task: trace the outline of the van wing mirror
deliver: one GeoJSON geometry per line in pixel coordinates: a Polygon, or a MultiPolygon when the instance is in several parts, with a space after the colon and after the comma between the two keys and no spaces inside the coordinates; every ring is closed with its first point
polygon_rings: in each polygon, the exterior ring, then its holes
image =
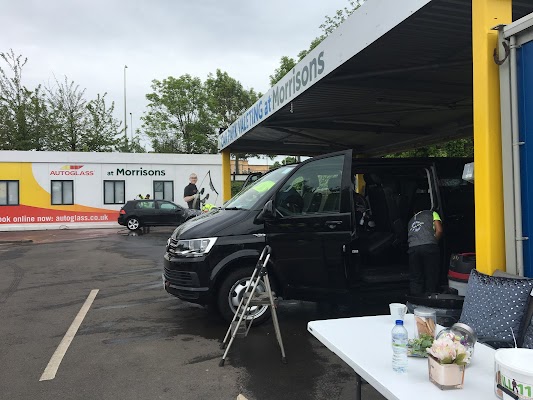
{"type": "Polygon", "coordinates": [[[263,208],[257,216],[256,219],[257,222],[263,222],[266,220],[272,219],[275,217],[275,213],[273,201],[274,200],[270,199],[265,204],[263,208]]]}

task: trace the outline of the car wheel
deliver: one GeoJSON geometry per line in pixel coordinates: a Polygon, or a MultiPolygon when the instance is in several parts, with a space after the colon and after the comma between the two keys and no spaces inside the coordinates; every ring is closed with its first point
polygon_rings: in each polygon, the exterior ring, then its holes
{"type": "Polygon", "coordinates": [[[136,217],[132,217],[127,220],[127,228],[132,231],[136,230],[140,228],[140,222],[136,217]]]}
{"type": "MultiPolygon", "coordinates": [[[[218,290],[217,299],[218,308],[223,318],[229,322],[232,320],[241,300],[253,272],[253,268],[240,268],[229,273],[224,279],[218,290]]],[[[248,319],[253,319],[253,325],[255,326],[263,323],[269,319],[271,315],[270,310],[268,306],[253,306],[250,313],[245,317],[248,319]]],[[[265,292],[266,288],[262,280],[257,287],[257,292],[265,292]]]]}

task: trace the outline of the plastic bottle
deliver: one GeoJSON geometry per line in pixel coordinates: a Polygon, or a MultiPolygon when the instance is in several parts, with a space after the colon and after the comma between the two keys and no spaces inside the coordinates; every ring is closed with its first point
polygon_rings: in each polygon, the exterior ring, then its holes
{"type": "Polygon", "coordinates": [[[392,348],[393,352],[392,363],[393,370],[397,373],[407,373],[407,368],[408,360],[407,355],[408,333],[406,329],[403,325],[403,320],[396,320],[395,324],[396,324],[392,330],[392,348]]]}

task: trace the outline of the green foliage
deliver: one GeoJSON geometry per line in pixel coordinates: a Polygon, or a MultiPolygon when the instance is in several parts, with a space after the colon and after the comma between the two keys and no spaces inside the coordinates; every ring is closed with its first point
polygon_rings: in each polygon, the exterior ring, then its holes
{"type": "Polygon", "coordinates": [[[284,165],[297,163],[298,161],[296,157],[291,156],[287,156],[286,158],[282,160],[282,164],[284,165]]]}
{"type": "Polygon", "coordinates": [[[146,95],[148,102],[148,111],[142,118],[144,131],[151,140],[155,152],[164,153],[217,153],[217,144],[215,130],[216,120],[210,112],[208,105],[208,96],[205,88],[200,79],[186,74],[178,78],[170,77],[162,81],[152,80],[152,88],[153,92],[146,95]]]}
{"type": "Polygon", "coordinates": [[[59,151],[81,151],[81,139],[85,131],[86,123],[85,115],[87,102],[84,97],[85,93],[85,89],[81,90],[72,80],[70,83],[65,75],[64,82],[60,82],[56,79],[56,86],[52,88],[46,88],[49,111],[53,121],[51,130],[47,138],[47,146],[50,150],[59,151]]]}
{"type": "Polygon", "coordinates": [[[231,181],[231,197],[235,196],[242,188],[244,181],[231,181]]]}
{"type": "Polygon", "coordinates": [[[286,157],[286,158],[281,161],[281,163],[278,161],[274,162],[272,166],[270,166],[270,170],[278,168],[284,165],[297,163],[298,161],[297,157],[289,156],[286,157]]]}
{"type": "MultiPolygon", "coordinates": [[[[261,94],[257,93],[252,89],[246,90],[239,81],[229,76],[228,72],[223,72],[217,68],[215,75],[209,74],[205,84],[208,101],[208,106],[213,116],[216,126],[223,130],[227,128],[232,123],[260,98],[261,94]]],[[[239,153],[231,155],[235,160],[236,172],[239,173],[239,159],[245,160],[251,157],[257,156],[257,154],[243,153],[239,153]]]]}
{"type": "Polygon", "coordinates": [[[86,108],[87,112],[86,119],[85,133],[81,139],[81,145],[82,151],[105,151],[110,152],[116,149],[119,143],[118,132],[120,131],[118,119],[113,118],[114,106],[114,102],[108,107],[105,100],[107,93],[102,96],[97,95],[97,98],[88,102],[86,108]]]}
{"type": "Polygon", "coordinates": [[[280,66],[275,70],[273,75],[270,75],[270,85],[272,86],[280,80],[289,72],[296,66],[296,62],[293,58],[286,56],[282,56],[280,62],[280,66]]]}
{"type": "Polygon", "coordinates": [[[326,37],[330,34],[336,29],[352,14],[360,7],[363,1],[348,0],[349,6],[336,11],[333,17],[327,16],[325,18],[325,22],[319,27],[323,32],[322,39],[326,37]]]}
{"type": "Polygon", "coordinates": [[[252,89],[248,90],[244,89],[241,83],[235,79],[229,76],[227,72],[223,72],[217,68],[215,75],[209,74],[205,84],[208,106],[213,116],[218,127],[227,127],[232,123],[259,99],[260,95],[252,89]]]}
{"type": "Polygon", "coordinates": [[[40,139],[40,126],[43,120],[47,119],[46,107],[42,95],[40,86],[33,91],[26,88],[22,82],[22,70],[28,60],[20,55],[16,56],[12,49],[9,53],[0,53],[0,60],[6,64],[6,68],[0,67],[0,150],[40,150],[42,146],[40,139]]]}
{"type": "Polygon", "coordinates": [[[429,157],[473,157],[474,147],[473,138],[469,137],[455,140],[440,144],[426,147],[419,148],[403,152],[387,155],[386,158],[406,158],[429,157]]]}
{"type": "Polygon", "coordinates": [[[433,343],[434,339],[432,335],[425,334],[421,334],[418,338],[408,340],[408,350],[410,355],[414,356],[423,357],[427,357],[427,349],[431,347],[433,343]]]}
{"type": "MultiPolygon", "coordinates": [[[[331,17],[326,15],[325,18],[325,22],[319,26],[323,33],[317,38],[313,39],[308,48],[303,50],[298,53],[298,62],[302,60],[306,55],[316,47],[343,22],[360,7],[364,0],[348,0],[349,6],[343,8],[339,10],[331,17]]],[[[293,58],[284,55],[280,60],[280,66],[275,70],[274,74],[269,76],[271,87],[279,81],[289,72],[294,68],[297,63],[293,58]]]]}
{"type": "Polygon", "coordinates": [[[105,101],[106,93],[102,96],[98,95],[96,99],[88,101],[84,97],[85,89],[81,90],[79,86],[65,78],[61,83],[55,80],[56,86],[43,90],[39,84],[34,90],[27,89],[22,82],[22,70],[28,60],[12,51],[8,53],[0,53],[0,59],[8,68],[0,68],[0,150],[46,150],[69,151],[109,151],[116,150],[119,144],[117,140],[119,122],[112,117],[114,105],[108,106],[105,101]]]}

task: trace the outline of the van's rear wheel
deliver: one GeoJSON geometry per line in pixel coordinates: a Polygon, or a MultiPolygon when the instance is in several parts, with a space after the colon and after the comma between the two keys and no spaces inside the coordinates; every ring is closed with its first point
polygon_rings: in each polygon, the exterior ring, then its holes
{"type": "MultiPolygon", "coordinates": [[[[239,268],[225,277],[218,291],[217,300],[218,307],[221,314],[229,323],[232,320],[241,300],[253,272],[253,268],[239,268]]],[[[252,325],[258,325],[268,320],[271,314],[268,306],[253,306],[250,313],[246,318],[254,320],[252,325]]],[[[257,292],[266,292],[266,287],[261,280],[257,288],[257,292]]]]}

